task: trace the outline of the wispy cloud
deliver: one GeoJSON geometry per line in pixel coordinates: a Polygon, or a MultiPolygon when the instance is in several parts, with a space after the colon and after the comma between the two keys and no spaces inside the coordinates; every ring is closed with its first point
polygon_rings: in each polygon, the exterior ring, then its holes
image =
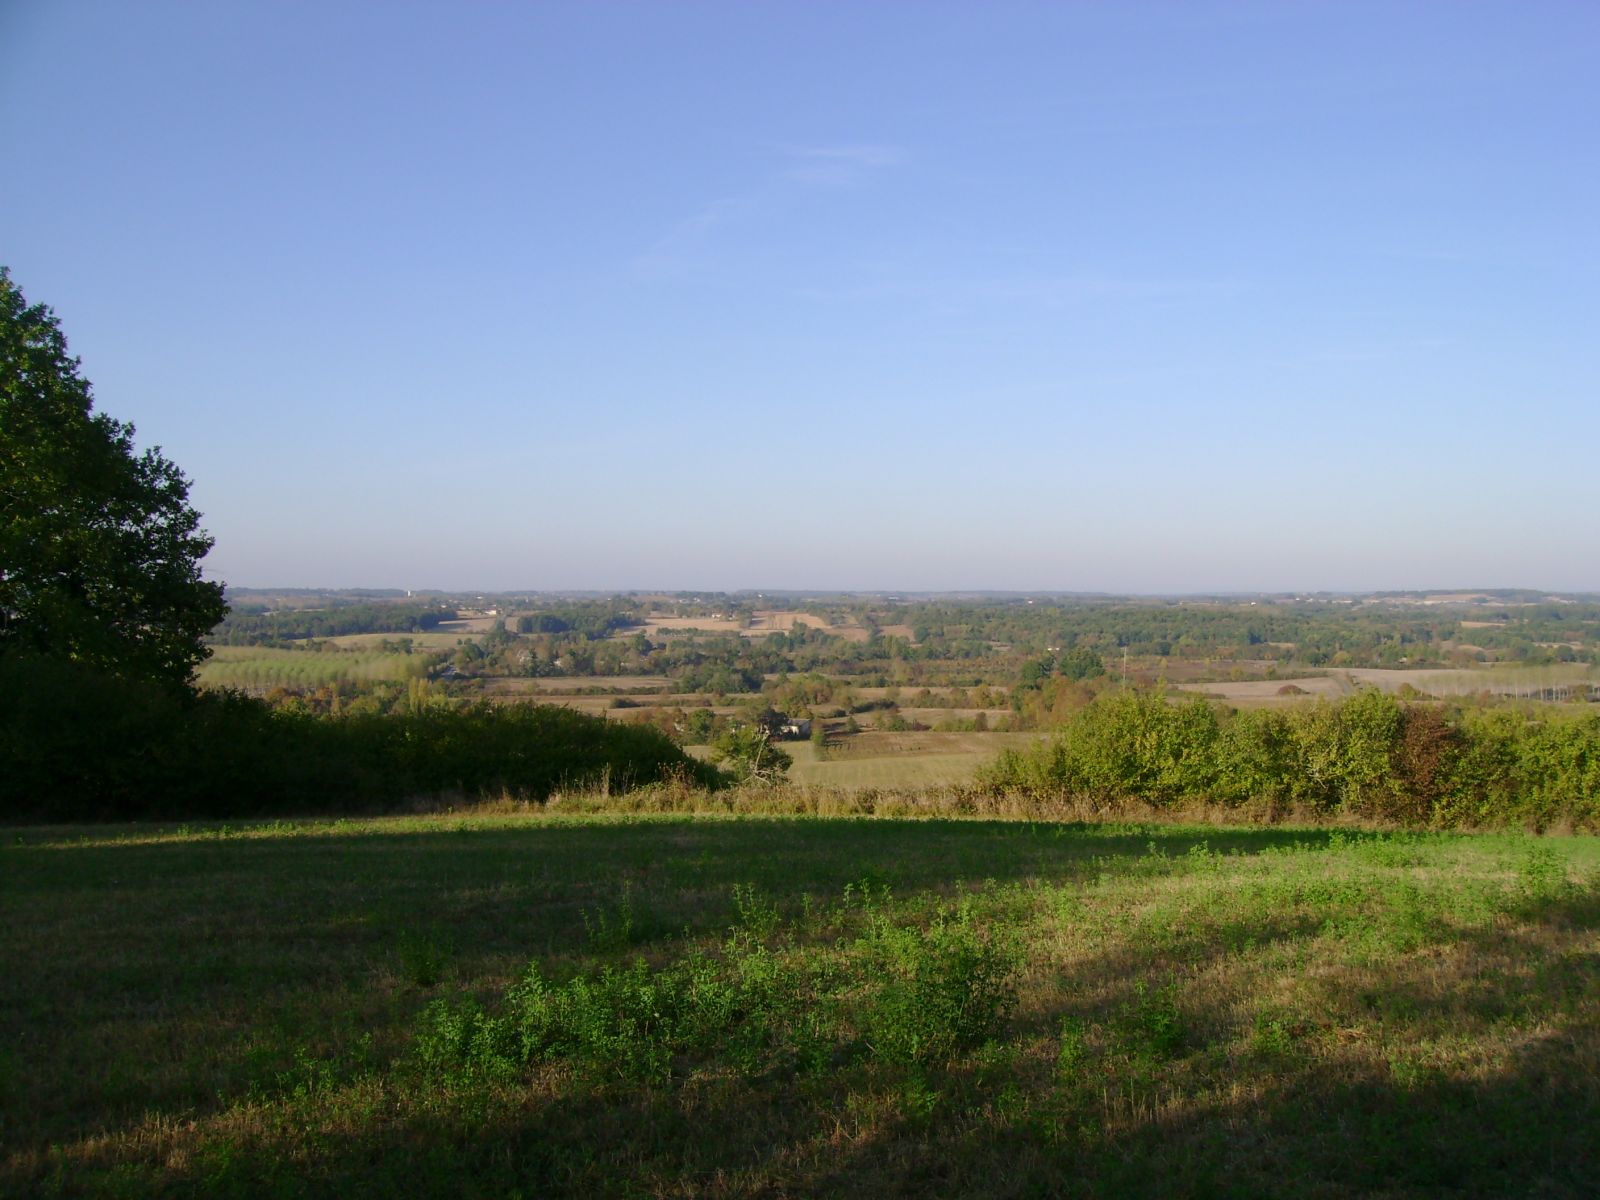
{"type": "Polygon", "coordinates": [[[795,295],[824,302],[910,302],[945,310],[961,310],[975,307],[1014,305],[1037,307],[1061,307],[1084,303],[1151,303],[1219,300],[1239,294],[1246,285],[1235,279],[1131,276],[1096,274],[1008,276],[933,279],[891,279],[840,288],[810,288],[796,290],[795,295]]]}
{"type": "Polygon", "coordinates": [[[874,173],[904,164],[908,158],[907,150],[898,146],[878,144],[844,144],[817,146],[783,146],[788,163],[782,174],[785,179],[808,186],[829,187],[846,187],[855,185],[874,173]]]}
{"type": "Polygon", "coordinates": [[[750,194],[734,194],[713,200],[672,227],[634,260],[635,267],[648,273],[668,273],[678,271],[701,252],[707,241],[717,229],[735,220],[752,206],[753,198],[750,194]]]}
{"type": "Polygon", "coordinates": [[[873,175],[907,163],[909,154],[902,146],[871,143],[846,143],[821,145],[775,145],[780,161],[746,190],[714,199],[672,226],[634,261],[637,268],[653,273],[675,273],[688,267],[695,259],[705,255],[718,230],[741,220],[749,219],[802,189],[846,189],[859,185],[873,175]]]}

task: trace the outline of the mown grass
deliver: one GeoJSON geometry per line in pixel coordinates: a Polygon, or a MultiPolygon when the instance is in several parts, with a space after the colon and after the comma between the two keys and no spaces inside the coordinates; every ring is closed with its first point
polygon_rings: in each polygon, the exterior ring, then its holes
{"type": "Polygon", "coordinates": [[[599,815],[8,830],[0,857],[1,1194],[462,1194],[1503,1195],[1583,1196],[1600,1188],[1600,840],[1138,824],[599,815]]]}

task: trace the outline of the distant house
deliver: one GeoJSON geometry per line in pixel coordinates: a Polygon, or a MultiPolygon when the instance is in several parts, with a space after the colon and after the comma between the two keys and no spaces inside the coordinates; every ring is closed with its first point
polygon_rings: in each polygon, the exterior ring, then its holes
{"type": "Polygon", "coordinates": [[[789,718],[785,717],[782,723],[777,726],[778,736],[786,738],[805,739],[811,736],[813,723],[811,719],[789,718]]]}

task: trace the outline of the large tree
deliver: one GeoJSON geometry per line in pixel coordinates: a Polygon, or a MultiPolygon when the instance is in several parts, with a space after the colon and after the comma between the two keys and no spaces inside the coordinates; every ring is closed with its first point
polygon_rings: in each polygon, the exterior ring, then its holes
{"type": "Polygon", "coordinates": [[[189,480],[158,448],[136,451],[133,425],[93,411],[91,392],[50,308],[28,304],[6,269],[0,266],[0,654],[29,653],[73,660],[112,675],[187,685],[207,652],[201,640],[226,612],[222,585],[202,580],[199,561],[212,545],[188,499],[189,480]]]}

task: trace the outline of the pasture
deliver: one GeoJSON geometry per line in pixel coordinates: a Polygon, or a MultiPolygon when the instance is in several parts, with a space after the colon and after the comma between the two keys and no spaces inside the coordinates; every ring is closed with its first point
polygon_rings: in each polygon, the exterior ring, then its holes
{"type": "Polygon", "coordinates": [[[1600,840],[1044,822],[530,815],[8,830],[0,854],[0,1107],[0,1192],[10,1195],[576,1195],[1589,1196],[1600,1188],[1600,840]]]}
{"type": "Polygon", "coordinates": [[[1269,680],[1229,680],[1174,684],[1176,690],[1196,692],[1219,698],[1236,707],[1255,707],[1296,704],[1310,698],[1336,700],[1353,694],[1365,685],[1393,694],[1406,687],[1439,699],[1477,695],[1485,692],[1502,697],[1564,699],[1580,685],[1600,688],[1600,670],[1587,664],[1562,664],[1538,667],[1515,664],[1492,664],[1474,668],[1440,669],[1340,668],[1305,677],[1287,675],[1269,680]],[[1300,690],[1281,695],[1279,690],[1291,685],[1300,690]]]}
{"type": "Polygon", "coordinates": [[[1037,734],[955,733],[927,732],[898,733],[864,732],[831,744],[820,757],[811,742],[781,742],[782,747],[795,761],[787,776],[796,783],[852,790],[867,788],[917,788],[972,783],[979,766],[991,761],[1002,748],[1029,745],[1041,739],[1037,734]]]}

